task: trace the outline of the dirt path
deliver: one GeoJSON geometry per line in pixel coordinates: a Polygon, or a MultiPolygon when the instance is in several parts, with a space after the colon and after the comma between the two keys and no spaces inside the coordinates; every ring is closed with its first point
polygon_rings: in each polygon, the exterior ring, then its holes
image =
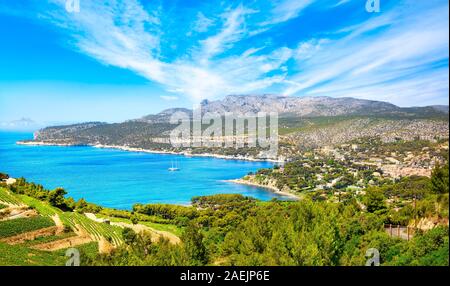
{"type": "Polygon", "coordinates": [[[38,215],[37,211],[33,209],[28,209],[28,207],[24,206],[19,206],[21,207],[15,206],[11,206],[7,208],[0,211],[0,221],[17,219],[18,218],[26,218],[33,217],[38,215]]]}
{"type": "Polygon", "coordinates": [[[51,217],[55,224],[58,230],[58,233],[60,233],[64,232],[64,225],[60,218],[58,214],[56,214],[51,217]]]}
{"type": "Polygon", "coordinates": [[[31,247],[34,249],[46,251],[57,251],[57,250],[69,248],[88,243],[92,242],[92,239],[88,236],[74,236],[76,237],[71,237],[59,240],[41,244],[31,247]]]}
{"type": "Polygon", "coordinates": [[[135,225],[127,223],[119,222],[111,222],[111,225],[115,225],[124,228],[129,228],[133,229],[136,233],[146,232],[150,232],[152,235],[152,240],[153,242],[157,242],[162,237],[168,239],[170,243],[175,244],[179,244],[181,241],[179,237],[169,232],[164,231],[160,231],[147,226],[141,224],[137,224],[135,225]]]}
{"type": "MultiPolygon", "coordinates": [[[[111,220],[110,224],[116,226],[123,228],[128,228],[133,229],[136,233],[140,233],[146,231],[146,232],[150,232],[152,235],[152,241],[156,242],[157,241],[162,237],[168,239],[170,243],[175,244],[179,244],[181,241],[179,237],[169,232],[164,231],[160,231],[144,225],[140,224],[133,225],[133,224],[121,222],[112,222],[111,220]]],[[[100,223],[104,223],[104,220],[102,219],[97,218],[95,214],[91,213],[85,213],[85,216],[92,220],[93,220],[100,223]]]]}
{"type": "MultiPolygon", "coordinates": [[[[62,249],[64,249],[81,245],[95,241],[83,228],[78,225],[75,225],[74,231],[76,234],[76,236],[66,238],[58,240],[33,246],[32,248],[34,249],[46,251],[56,251],[62,249]]],[[[56,213],[52,218],[55,222],[57,231],[64,230],[64,226],[62,222],[56,213]]]]}

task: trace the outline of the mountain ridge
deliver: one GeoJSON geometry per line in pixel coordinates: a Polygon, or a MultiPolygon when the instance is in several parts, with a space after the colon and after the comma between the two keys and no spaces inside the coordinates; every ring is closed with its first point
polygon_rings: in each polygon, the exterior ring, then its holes
{"type": "MultiPolygon", "coordinates": [[[[211,112],[222,115],[232,111],[238,116],[250,113],[284,111],[279,117],[279,139],[290,144],[300,144],[311,147],[315,147],[330,143],[337,144],[367,136],[382,138],[386,141],[399,140],[412,140],[416,138],[427,138],[431,140],[435,137],[439,138],[448,136],[448,115],[444,107],[401,107],[385,102],[347,98],[316,97],[300,98],[293,98],[274,95],[230,95],[222,100],[210,101],[206,100],[201,103],[203,114],[211,112]]],[[[68,145],[116,146],[149,150],[174,151],[181,151],[171,145],[170,138],[170,133],[179,124],[170,124],[170,117],[177,112],[186,112],[192,119],[193,111],[185,108],[170,108],[157,113],[119,123],[90,122],[63,126],[53,126],[42,129],[35,133],[34,140],[21,142],[27,144],[68,145]]],[[[242,154],[248,157],[248,150],[243,150],[242,154]]],[[[205,149],[198,152],[211,152],[205,149]]],[[[224,149],[218,152],[229,152],[224,149]]]]}
{"type": "MultiPolygon", "coordinates": [[[[291,97],[279,95],[267,94],[261,95],[229,95],[221,100],[204,100],[200,103],[202,114],[209,113],[216,113],[222,115],[227,112],[231,112],[235,115],[241,116],[249,113],[254,114],[260,112],[277,112],[280,117],[308,117],[329,116],[352,115],[400,114],[412,114],[423,113],[448,114],[448,106],[442,105],[438,105],[418,107],[400,107],[388,102],[354,98],[350,97],[344,97],[336,98],[323,96],[317,97],[291,97]]],[[[148,122],[169,122],[170,116],[176,112],[184,112],[192,117],[192,110],[185,108],[170,108],[164,110],[157,114],[152,114],[134,120],[148,122]]]]}

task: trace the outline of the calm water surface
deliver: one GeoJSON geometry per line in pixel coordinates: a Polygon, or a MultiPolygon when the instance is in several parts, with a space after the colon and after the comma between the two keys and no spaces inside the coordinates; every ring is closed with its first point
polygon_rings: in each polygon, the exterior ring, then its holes
{"type": "Polygon", "coordinates": [[[0,132],[0,172],[4,172],[13,177],[24,177],[28,180],[44,185],[48,189],[63,186],[74,199],[84,198],[88,201],[107,207],[130,209],[134,203],[157,203],[188,204],[193,196],[218,194],[223,193],[236,193],[254,197],[261,200],[269,200],[275,197],[282,199],[280,196],[263,189],[224,182],[224,180],[239,178],[256,169],[272,166],[267,162],[253,162],[184,156],[152,154],[86,147],[23,146],[14,144],[19,140],[31,139],[33,134],[21,133],[0,132]],[[177,162],[181,170],[177,172],[167,172],[173,160],[177,162]]]}

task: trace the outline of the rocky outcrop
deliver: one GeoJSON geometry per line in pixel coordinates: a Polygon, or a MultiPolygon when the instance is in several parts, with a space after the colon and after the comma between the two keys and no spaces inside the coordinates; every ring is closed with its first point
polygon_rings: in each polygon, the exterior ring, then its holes
{"type": "Polygon", "coordinates": [[[306,116],[310,117],[319,116],[332,116],[358,114],[375,114],[393,112],[402,112],[401,108],[389,103],[384,102],[350,98],[312,97],[290,97],[275,95],[229,95],[222,100],[210,101],[206,100],[202,102],[202,112],[218,113],[231,112],[238,114],[265,112],[277,112],[285,116],[292,116],[301,117],[306,116]]]}

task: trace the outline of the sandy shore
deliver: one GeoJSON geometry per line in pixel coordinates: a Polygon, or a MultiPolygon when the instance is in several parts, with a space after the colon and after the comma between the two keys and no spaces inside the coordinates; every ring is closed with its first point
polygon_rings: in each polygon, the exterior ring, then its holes
{"type": "Polygon", "coordinates": [[[300,198],[296,195],[288,192],[282,191],[281,191],[277,188],[269,186],[263,185],[257,183],[246,181],[248,180],[240,179],[234,179],[232,180],[227,180],[227,182],[229,182],[237,184],[252,186],[260,188],[263,188],[272,191],[272,192],[282,196],[288,197],[291,199],[295,200],[299,200],[300,198]]]}
{"type": "Polygon", "coordinates": [[[159,154],[180,155],[190,157],[209,157],[221,159],[232,160],[239,160],[261,162],[265,162],[280,163],[281,161],[273,159],[260,159],[251,157],[239,156],[231,156],[209,153],[197,154],[193,154],[189,152],[183,151],[179,152],[159,150],[151,150],[147,149],[124,146],[114,145],[100,145],[102,144],[94,145],[82,145],[63,143],[51,143],[39,141],[30,141],[24,142],[20,141],[16,143],[19,145],[40,146],[60,146],[64,147],[77,146],[88,146],[96,148],[107,149],[113,149],[132,152],[150,153],[155,154],[159,154]]]}

